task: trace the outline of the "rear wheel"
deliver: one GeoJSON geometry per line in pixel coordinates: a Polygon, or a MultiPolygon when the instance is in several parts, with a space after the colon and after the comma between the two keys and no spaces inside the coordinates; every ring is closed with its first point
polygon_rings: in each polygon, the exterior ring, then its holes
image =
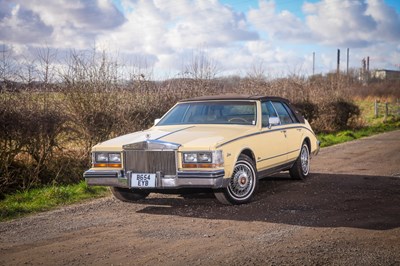
{"type": "Polygon", "coordinates": [[[112,187],[110,188],[113,195],[118,199],[125,202],[133,202],[146,198],[149,194],[149,192],[138,190],[134,190],[126,188],[112,187]]]}
{"type": "Polygon", "coordinates": [[[303,142],[301,149],[300,154],[295,163],[289,171],[290,175],[293,178],[291,179],[302,180],[308,176],[310,167],[310,154],[308,146],[306,142],[303,142]]]}
{"type": "Polygon", "coordinates": [[[258,182],[256,172],[256,168],[251,158],[246,155],[242,154],[239,158],[235,165],[233,173],[227,188],[214,192],[215,196],[221,203],[226,204],[242,204],[250,202],[258,186],[258,182]]]}

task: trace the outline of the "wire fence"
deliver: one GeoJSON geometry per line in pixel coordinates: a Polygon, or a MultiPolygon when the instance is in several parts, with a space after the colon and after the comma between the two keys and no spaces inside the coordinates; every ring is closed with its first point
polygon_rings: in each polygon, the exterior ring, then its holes
{"type": "Polygon", "coordinates": [[[375,100],[374,105],[374,114],[375,118],[383,117],[386,118],[389,116],[391,116],[400,117],[400,99],[396,99],[396,101],[394,102],[380,102],[379,100],[375,100]]]}

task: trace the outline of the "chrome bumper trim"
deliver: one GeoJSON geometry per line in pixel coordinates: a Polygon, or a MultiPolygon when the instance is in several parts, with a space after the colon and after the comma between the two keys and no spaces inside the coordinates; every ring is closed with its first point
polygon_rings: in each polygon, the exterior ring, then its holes
{"type": "Polygon", "coordinates": [[[101,186],[125,187],[125,188],[129,187],[128,183],[128,179],[124,176],[124,172],[120,170],[87,170],[83,175],[88,185],[99,186],[101,186]]]}
{"type": "Polygon", "coordinates": [[[209,188],[215,189],[224,188],[228,186],[230,179],[228,178],[224,178],[224,174],[225,174],[224,170],[219,170],[215,171],[202,172],[198,171],[182,171],[178,172],[177,176],[165,176],[160,179],[159,185],[157,188],[209,188]]]}
{"type": "Polygon", "coordinates": [[[217,170],[215,171],[205,171],[207,172],[201,171],[178,171],[177,175],[179,179],[180,178],[217,178],[224,177],[225,173],[225,171],[223,170],[217,170]]]}
{"type": "MultiPolygon", "coordinates": [[[[215,189],[224,188],[228,186],[230,179],[228,178],[224,178],[225,170],[218,170],[214,171],[208,171],[204,172],[198,171],[180,171],[175,175],[170,175],[162,176],[159,172],[157,174],[156,188],[148,188],[151,190],[173,189],[186,188],[210,188],[215,189]]],[[[131,173],[127,172],[125,175],[123,171],[101,170],[88,170],[83,175],[88,185],[93,185],[117,187],[124,187],[128,188],[131,187],[130,180],[131,173]]]]}

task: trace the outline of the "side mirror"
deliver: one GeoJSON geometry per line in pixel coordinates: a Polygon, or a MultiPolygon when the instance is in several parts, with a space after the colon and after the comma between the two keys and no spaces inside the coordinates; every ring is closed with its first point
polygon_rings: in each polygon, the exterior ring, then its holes
{"type": "Polygon", "coordinates": [[[271,128],[273,126],[280,125],[280,121],[279,117],[269,117],[269,122],[268,127],[271,128]]]}
{"type": "Polygon", "coordinates": [[[158,118],[154,120],[154,126],[156,126],[159,122],[159,121],[162,119],[158,118]]]}

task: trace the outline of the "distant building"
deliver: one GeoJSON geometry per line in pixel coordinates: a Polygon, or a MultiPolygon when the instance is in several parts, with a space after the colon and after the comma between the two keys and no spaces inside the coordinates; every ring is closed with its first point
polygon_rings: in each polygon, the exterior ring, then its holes
{"type": "Polygon", "coordinates": [[[373,79],[388,80],[400,80],[400,71],[393,70],[379,69],[377,70],[373,70],[370,77],[373,79]]]}

